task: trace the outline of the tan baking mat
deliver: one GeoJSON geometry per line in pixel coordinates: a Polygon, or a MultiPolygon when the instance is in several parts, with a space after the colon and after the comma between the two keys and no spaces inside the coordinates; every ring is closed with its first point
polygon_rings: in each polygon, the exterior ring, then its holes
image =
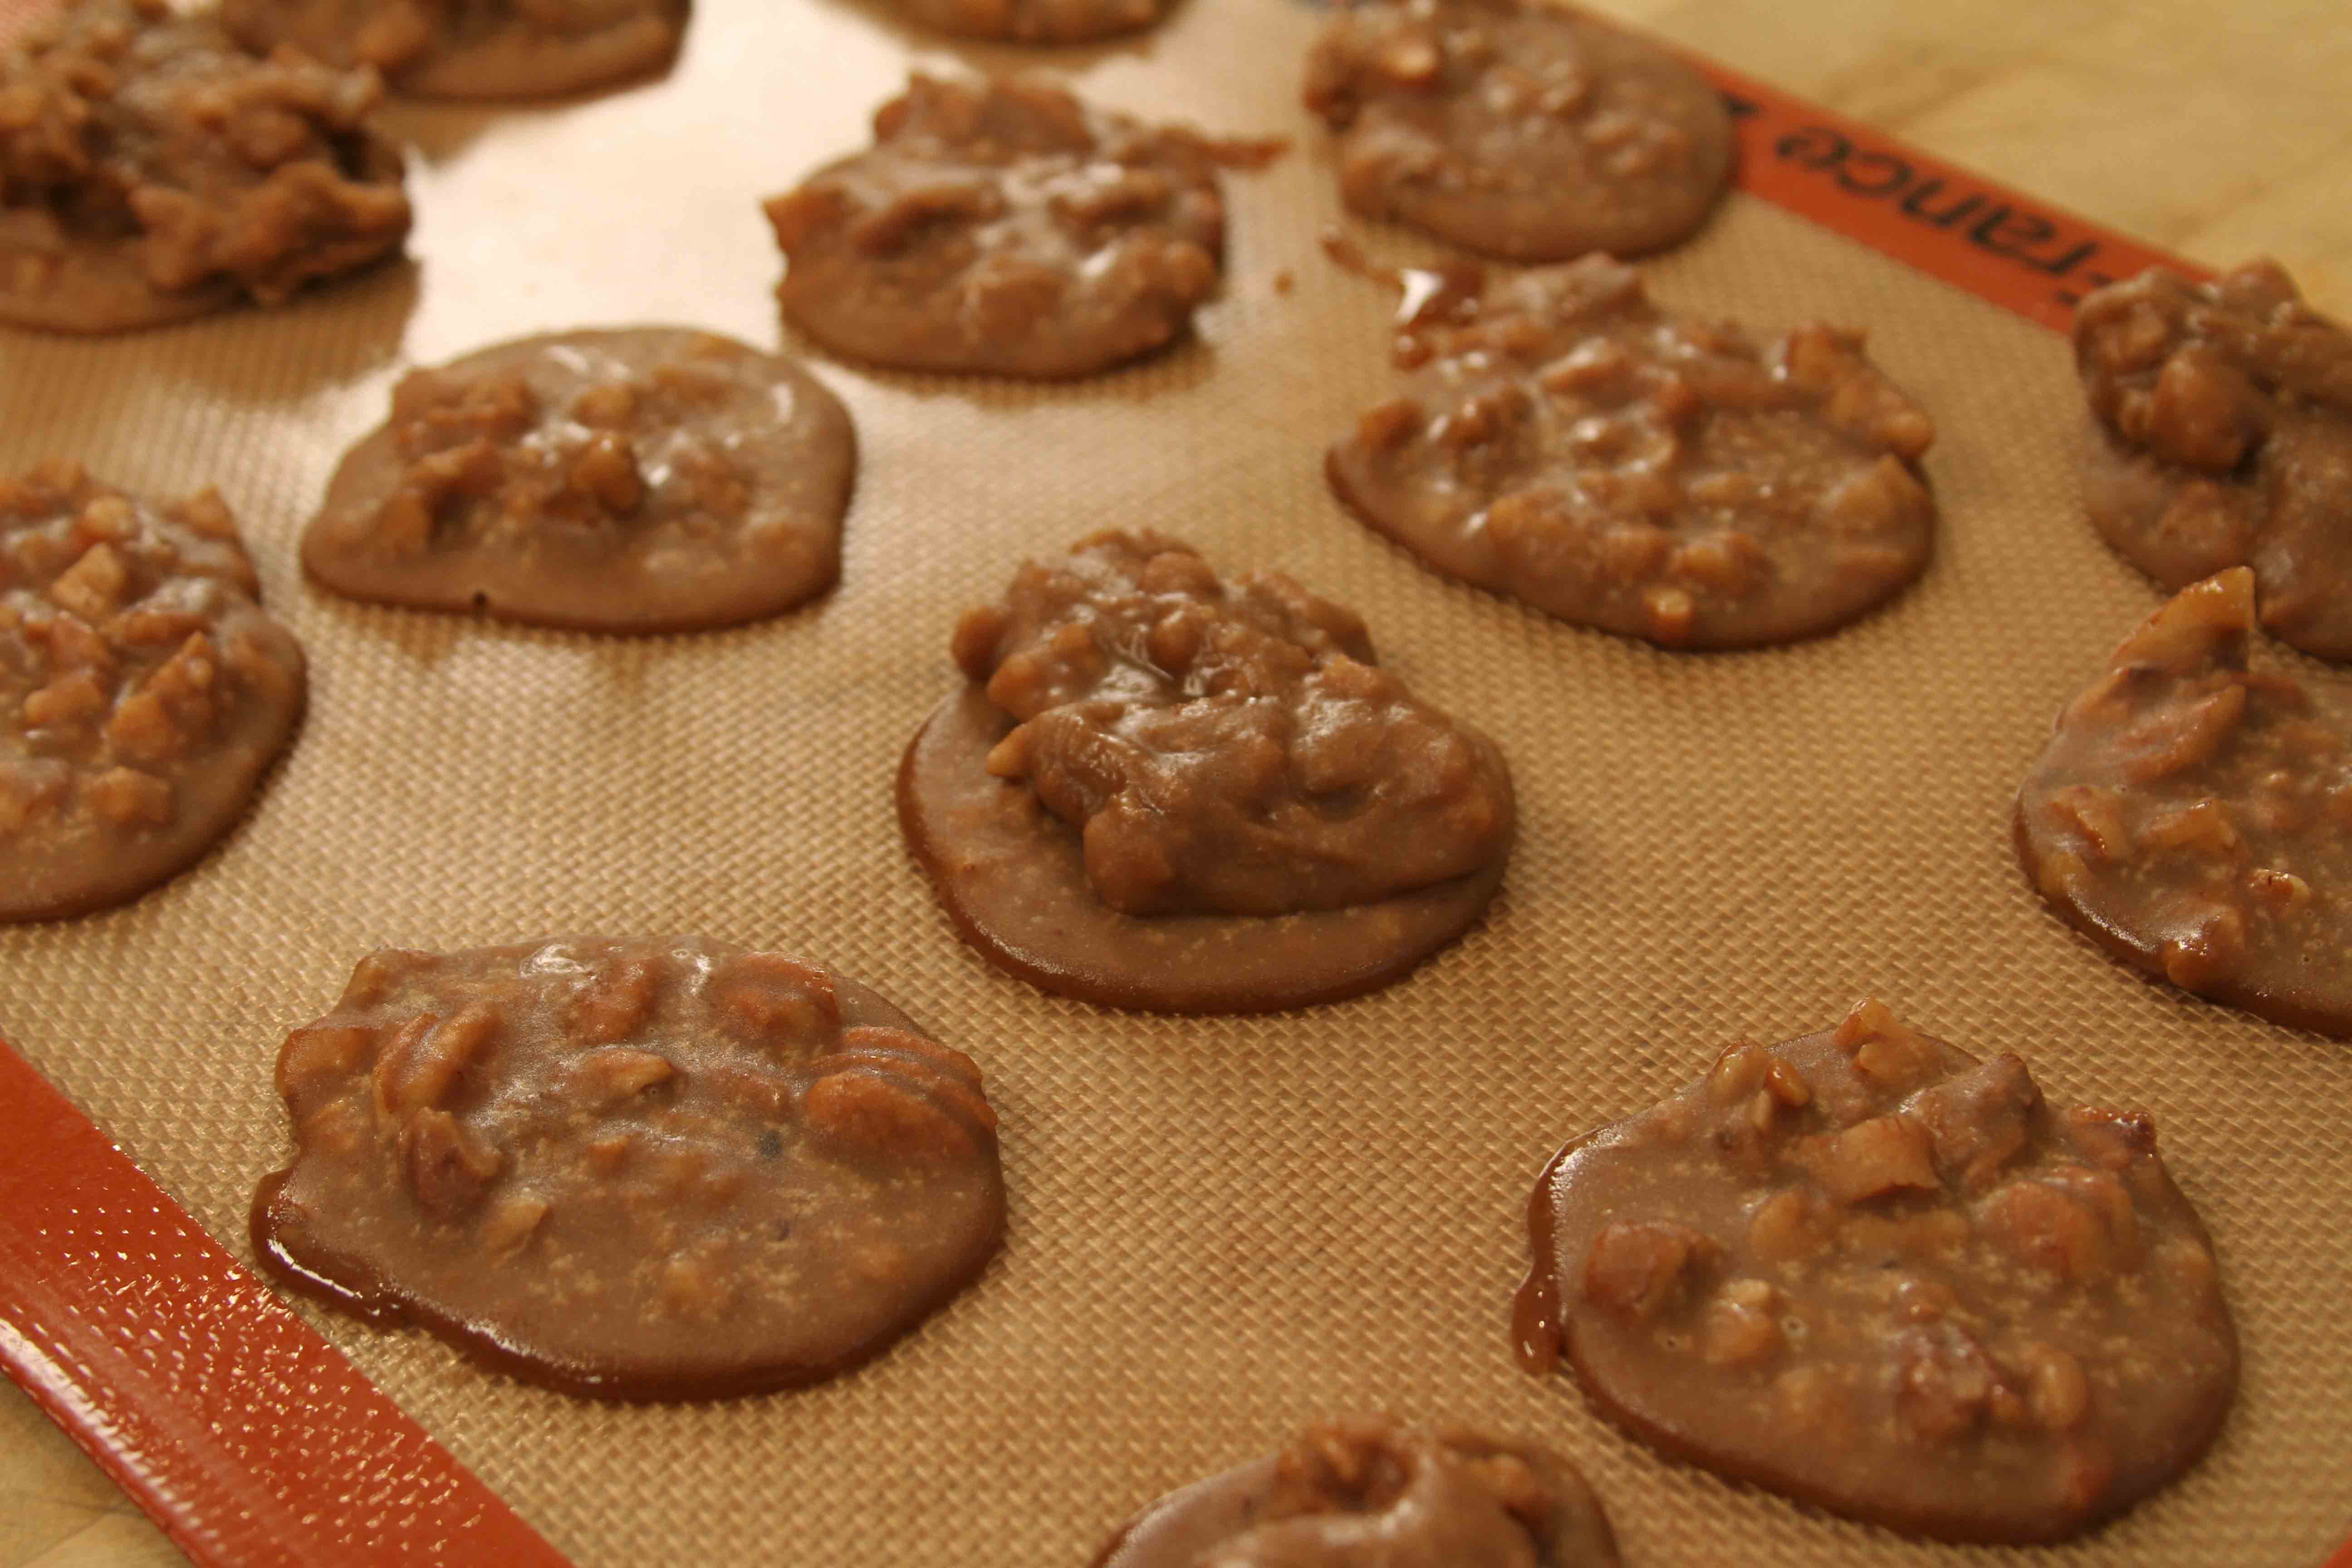
{"type": "MultiPolygon", "coordinates": [[[[0,469],[68,454],[123,484],[168,491],[218,481],[314,663],[310,717],[251,820],[199,869],[121,912],[0,933],[0,1029],[241,1255],[247,1194],[285,1147],[269,1072],[283,1030],[325,1008],[355,957],[383,942],[449,948],[557,930],[693,931],[813,953],[870,981],[983,1064],[1000,1112],[1013,1208],[1008,1248],[976,1287],[877,1364],[815,1391],[688,1408],[606,1407],[484,1376],[423,1334],[380,1335],[301,1308],[404,1406],[579,1562],[1075,1566],[1131,1507],[1334,1411],[1374,1406],[1548,1437],[1584,1466],[1637,1564],[1958,1563],[2001,1555],[1909,1544],[1662,1461],[1594,1416],[1568,1381],[1528,1379],[1506,1342],[1527,1186],[1559,1141],[1680,1084],[1730,1035],[1822,1028],[1865,991],[1964,1046],[2023,1051],[2053,1095],[2147,1107],[2219,1245],[2246,1353],[2242,1397],[2217,1450],[2189,1479],[2092,1541],[2042,1555],[2063,1563],[2311,1563],[2352,1520],[2352,1264],[2342,1111],[2352,1103],[2352,1051],[2143,984],[2055,922],[2024,888],[2006,840],[2010,795],[2057,708],[2157,598],[2084,523],[2063,452],[2079,405],[2063,338],[1748,196],[1651,274],[1664,300],[1777,328],[1811,314],[1868,326],[1877,356],[1937,417],[1938,559],[1916,590],[1845,635],[1776,653],[1683,658],[1567,626],[1436,578],[1341,514],[1319,478],[1322,445],[1387,388],[1383,294],[1322,260],[1315,235],[1338,211],[1324,141],[1295,101],[1313,13],[1266,0],[1190,0],[1171,26],[1129,46],[1046,57],[1097,97],[1238,132],[1293,134],[1300,150],[1263,174],[1232,179],[1231,283],[1194,342],[1132,371],[1037,389],[817,365],[858,418],[865,456],[840,590],[806,613],[730,634],[642,640],[551,634],[346,605],[298,580],[296,536],[341,446],[373,424],[398,370],[520,332],[584,324],[684,321],[773,342],[775,256],[754,200],[848,146],[924,40],[846,0],[701,0],[682,65],[664,84],[557,109],[396,110],[415,145],[416,260],[297,303],[100,344],[0,333],[0,469]],[[1154,526],[1192,539],[1228,568],[1279,566],[1365,613],[1390,664],[1505,744],[1524,810],[1520,846],[1490,923],[1405,983],[1364,1000],[1286,1016],[1184,1022],[1047,999],[960,947],[898,839],[889,784],[899,747],[955,677],[944,646],[956,610],[999,586],[1015,559],[1105,526],[1154,526]]],[[[1433,254],[1359,225],[1375,255],[1433,254]]]]}

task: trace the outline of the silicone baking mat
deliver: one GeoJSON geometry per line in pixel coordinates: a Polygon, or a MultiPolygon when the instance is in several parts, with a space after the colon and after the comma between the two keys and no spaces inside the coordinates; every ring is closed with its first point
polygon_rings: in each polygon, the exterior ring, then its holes
{"type": "MultiPolygon", "coordinates": [[[[1338,222],[1379,258],[1412,263],[1437,250],[1339,216],[1326,138],[1296,101],[1316,12],[1267,0],[1195,0],[1139,41],[1080,52],[954,51],[982,66],[1042,62],[1104,101],[1297,144],[1265,173],[1231,178],[1229,282],[1192,341],[1129,370],[1065,386],[906,375],[811,357],[858,419],[864,457],[840,589],[803,613],[726,634],[641,640],[556,634],[346,604],[299,581],[294,542],[341,448],[377,421],[396,374],[500,337],[575,325],[684,321],[774,343],[776,256],[755,201],[853,145],[915,56],[950,57],[865,0],[701,0],[676,72],[644,89],[535,110],[395,107],[391,124],[414,144],[415,259],[265,310],[104,342],[0,333],[0,470],[68,454],[123,485],[170,492],[218,482],[313,666],[310,718],[249,820],[196,870],[121,911],[0,932],[0,1028],[237,1258],[251,1185],[286,1152],[270,1068],[283,1031],[324,1009],[357,956],[383,943],[451,948],[559,931],[695,931],[814,954],[875,984],[987,1070],[1013,1197],[1008,1246],[977,1285],[877,1363],[815,1390],[714,1405],[633,1408],[575,1401],[477,1372],[436,1341],[293,1309],[555,1546],[580,1563],[1079,1564],[1134,1506],[1335,1412],[1372,1407],[1547,1438],[1602,1493],[1633,1564],[1960,1563],[2009,1555],[1908,1542],[1664,1462],[1594,1415],[1568,1380],[1526,1377],[1507,1342],[1527,1187],[1559,1142],[1683,1083],[1733,1034],[1780,1037],[1824,1026],[1864,993],[1965,1047],[2022,1051],[2053,1096],[2147,1107],[2217,1240],[2246,1359],[2240,1399],[2219,1447],[2188,1479],[2051,1563],[2310,1564],[2352,1523],[2352,1257],[2341,1222],[2352,1051],[2145,984],[2071,935],[2029,893],[2007,844],[2010,796],[2053,716],[2158,597],[2083,521],[2066,454],[2081,405],[2060,323],[2072,293],[2146,254],[1731,78],[1748,118],[1745,186],[1700,239],[1647,267],[1666,304],[1777,329],[1814,315],[1869,328],[1875,355],[1935,413],[1938,556],[1920,584],[1839,637],[1769,653],[1680,657],[1570,626],[1436,577],[1344,516],[1321,482],[1322,447],[1389,387],[1386,294],[1324,260],[1317,234],[1338,222]],[[1058,1002],[994,971],[957,942],[896,833],[889,781],[906,737],[954,681],[947,629],[1019,559],[1111,525],[1173,531],[1229,569],[1278,567],[1366,614],[1387,662],[1506,747],[1524,817],[1506,889],[1486,925],[1398,986],[1352,1003],[1273,1017],[1174,1021],[1058,1002]]],[[[84,1260],[8,1305],[7,1358],[128,1474],[145,1463],[121,1413],[159,1394],[41,1358],[59,1312],[208,1342],[280,1319],[160,1250],[100,1275],[87,1212],[36,1238],[84,1260]]],[[[143,1496],[206,1561],[240,1561],[223,1482],[253,1443],[232,1433],[143,1496]]],[[[317,1411],[306,1374],[228,1405],[280,1442],[317,1411]]],[[[290,1499],[347,1526],[358,1509],[313,1481],[290,1499]]],[[[430,1554],[436,1538],[391,1514],[365,1530],[430,1554]]],[[[0,1142],[0,1168],[47,1158],[22,1137],[0,1142]]],[[[442,1537],[450,1559],[509,1560],[442,1537]]]]}

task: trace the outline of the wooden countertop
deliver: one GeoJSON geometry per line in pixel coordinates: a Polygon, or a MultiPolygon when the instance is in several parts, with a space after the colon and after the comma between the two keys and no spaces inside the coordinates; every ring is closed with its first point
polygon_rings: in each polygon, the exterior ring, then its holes
{"type": "MultiPolygon", "coordinates": [[[[2352,8],[2336,0],[1948,0],[1920,7],[1860,0],[1588,0],[1591,5],[2051,202],[2197,260],[2221,267],[2263,252],[2281,259],[2320,309],[2352,318],[2352,113],[2343,93],[2352,76],[2352,8]]],[[[0,1381],[0,1568],[118,1568],[184,1560],[14,1386],[0,1381]]]]}

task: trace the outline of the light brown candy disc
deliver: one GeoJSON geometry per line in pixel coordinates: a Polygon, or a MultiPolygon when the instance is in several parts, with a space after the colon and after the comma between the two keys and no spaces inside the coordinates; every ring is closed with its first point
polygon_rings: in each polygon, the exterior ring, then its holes
{"type": "Polygon", "coordinates": [[[1474,279],[1437,279],[1399,340],[1399,360],[1412,369],[1403,392],[1375,405],[1330,449],[1326,468],[1335,491],[1364,521],[1441,571],[1577,623],[1680,648],[1744,648],[1825,634],[1875,608],[1918,576],[1930,556],[1937,511],[1917,464],[1935,434],[1927,416],[1868,362],[1857,335],[1812,323],[1760,352],[1736,324],[1681,321],[1656,310],[1633,268],[1599,257],[1483,285],[1474,279]]]}
{"type": "Polygon", "coordinates": [[[2236,1389],[2237,1345],[2205,1230],[2158,1157],[2153,1122],[2143,1113],[2050,1105],[2015,1054],[1983,1060],[1906,1028],[1882,1003],[1864,1001],[1836,1029],[1771,1047],[1735,1043],[1702,1079],[1655,1107],[1574,1140],[1547,1167],[1529,1203],[1533,1268],[1517,1305],[1521,1355],[1541,1371],[1564,1344],[1580,1384],[1607,1414],[1666,1453],[1858,1519],[1961,1542],[2049,1542],[2084,1531],[2166,1485],[2195,1463],[2218,1434],[2236,1389]]]}
{"type": "Polygon", "coordinates": [[[394,390],[391,419],[347,452],[301,544],[304,567],[324,585],[359,599],[437,610],[481,609],[499,618],[579,629],[638,633],[704,629],[780,614],[830,588],[838,574],[841,524],[856,466],[853,427],[838,399],[796,363],[698,330],[648,327],[558,333],[496,345],[408,376],[394,390]]]}
{"type": "Polygon", "coordinates": [[[2106,673],[2061,712],[2051,742],[2018,792],[2014,831],[2028,878],[2063,917],[2121,959],[2186,989],[2286,1025],[2352,1038],[2352,690],[2248,662],[2253,637],[2255,574],[2241,566],[2181,592],[2119,647],[2106,673]]]}
{"type": "Polygon", "coordinates": [[[213,490],[174,503],[151,504],[58,465],[0,484],[0,921],[68,916],[127,900],[193,863],[234,826],[290,739],[307,691],[303,654],[291,634],[258,608],[257,580],[226,508],[213,490]]]}
{"type": "Polygon", "coordinates": [[[493,100],[542,97],[600,88],[657,69],[675,56],[688,15],[686,0],[223,0],[223,20],[248,47],[265,52],[289,43],[319,58],[350,66],[373,66],[402,93],[425,98],[493,100]]]}
{"type": "Polygon", "coordinates": [[[1348,206],[1370,217],[1396,219],[1471,249],[1517,261],[1567,260],[1596,250],[1628,257],[1673,245],[1699,227],[1727,187],[1736,145],[1729,115],[1717,91],[1693,68],[1659,47],[1581,13],[1538,0],[1373,0],[1339,10],[1308,59],[1305,103],[1339,131],[1339,182],[1348,206]]]}
{"type": "Polygon", "coordinates": [[[2086,502],[2096,528],[2119,554],[2172,591],[2238,564],[2254,569],[2263,629],[2294,647],[2326,658],[2352,658],[2352,332],[2307,308],[2284,270],[2261,259],[2201,286],[2158,268],[2087,295],[2075,314],[2076,358],[2095,419],[2082,448],[2086,502]]]}
{"type": "Polygon", "coordinates": [[[1404,1427],[1389,1417],[1338,1421],[1310,1428],[1279,1453],[1194,1484],[1159,1500],[1129,1523],[1097,1557],[1093,1568],[1614,1568],[1621,1560],[1599,1502],[1576,1469],[1543,1447],[1457,1433],[1439,1435],[1404,1427]]]}
{"type": "Polygon", "coordinates": [[[1024,565],[1004,602],[970,613],[956,631],[956,656],[972,682],[937,710],[908,747],[898,779],[900,825],[961,931],[991,960],[1046,989],[1106,1005],[1177,1012],[1256,1012],[1336,999],[1384,985],[1475,924],[1499,885],[1515,823],[1508,772],[1486,738],[1415,699],[1375,663],[1360,620],[1277,574],[1223,583],[1187,547],[1152,535],[1103,534],[1055,561],[1024,565]]]}
{"type": "Polygon", "coordinates": [[[411,224],[399,155],[369,124],[382,85],[367,73],[329,68],[296,53],[260,60],[236,46],[211,15],[178,16],[160,0],[75,0],[0,58],[0,321],[65,331],[102,332],[145,327],[201,314],[247,297],[279,302],[308,280],[349,271],[397,250],[411,224]]]}
{"type": "Polygon", "coordinates": [[[661,942],[563,939],[446,954],[387,950],[361,961],[335,1009],[287,1037],[276,1079],[295,1129],[293,1162],[261,1183],[251,1215],[257,1255],[285,1282],[380,1322],[418,1322],[489,1366],[571,1393],[616,1398],[708,1398],[814,1382],[869,1358],[915,1325],[974,1278],[999,1244],[1005,1212],[994,1121],[971,1059],[920,1035],[899,1011],[852,980],[780,956],[682,937],[661,942]]]}
{"type": "Polygon", "coordinates": [[[1174,0],[898,0],[900,10],[919,25],[954,36],[1030,44],[1059,44],[1082,42],[1138,32],[1158,22],[1174,0]]]}
{"type": "Polygon", "coordinates": [[[1193,310],[1218,287],[1225,212],[1216,176],[1220,165],[1262,163],[1272,146],[1217,142],[1184,128],[1151,126],[1088,106],[1046,79],[940,77],[916,72],[906,92],[877,111],[874,148],[829,164],[765,206],[788,267],[778,295],[790,321],[834,352],[892,367],[1045,377],[1081,376],[1163,346],[1188,328],[1193,310]]]}

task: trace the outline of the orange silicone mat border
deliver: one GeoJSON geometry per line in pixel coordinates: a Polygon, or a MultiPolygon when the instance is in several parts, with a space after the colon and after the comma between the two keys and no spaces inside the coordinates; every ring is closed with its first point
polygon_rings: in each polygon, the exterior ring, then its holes
{"type": "Polygon", "coordinates": [[[0,1046],[0,1365],[199,1565],[373,1568],[456,1563],[560,1568],[567,1561],[325,1340],[288,1309],[2,1039],[0,1046]]]}
{"type": "MultiPolygon", "coordinates": [[[[458,1561],[551,1568],[566,1561],[328,1342],[282,1304],[2,1039],[0,1043],[0,1365],[203,1568],[330,1563],[347,1568],[458,1561]]],[[[2200,278],[2205,270],[2008,189],[1702,58],[1689,57],[1727,95],[1741,132],[1740,189],[2054,331],[2065,331],[2082,292],[2157,264],[2200,278]]],[[[40,9],[39,0],[0,0],[0,34],[40,9]]],[[[2323,1568],[2352,1568],[2351,1540],[2323,1568]]]]}
{"type": "Polygon", "coordinates": [[[2088,291],[2158,265],[2201,281],[2210,271],[1920,152],[1864,124],[1830,112],[1700,56],[1676,51],[1714,81],[1735,113],[1740,142],[1737,187],[2053,331],[2070,331],[2074,306],[2088,291]]]}

